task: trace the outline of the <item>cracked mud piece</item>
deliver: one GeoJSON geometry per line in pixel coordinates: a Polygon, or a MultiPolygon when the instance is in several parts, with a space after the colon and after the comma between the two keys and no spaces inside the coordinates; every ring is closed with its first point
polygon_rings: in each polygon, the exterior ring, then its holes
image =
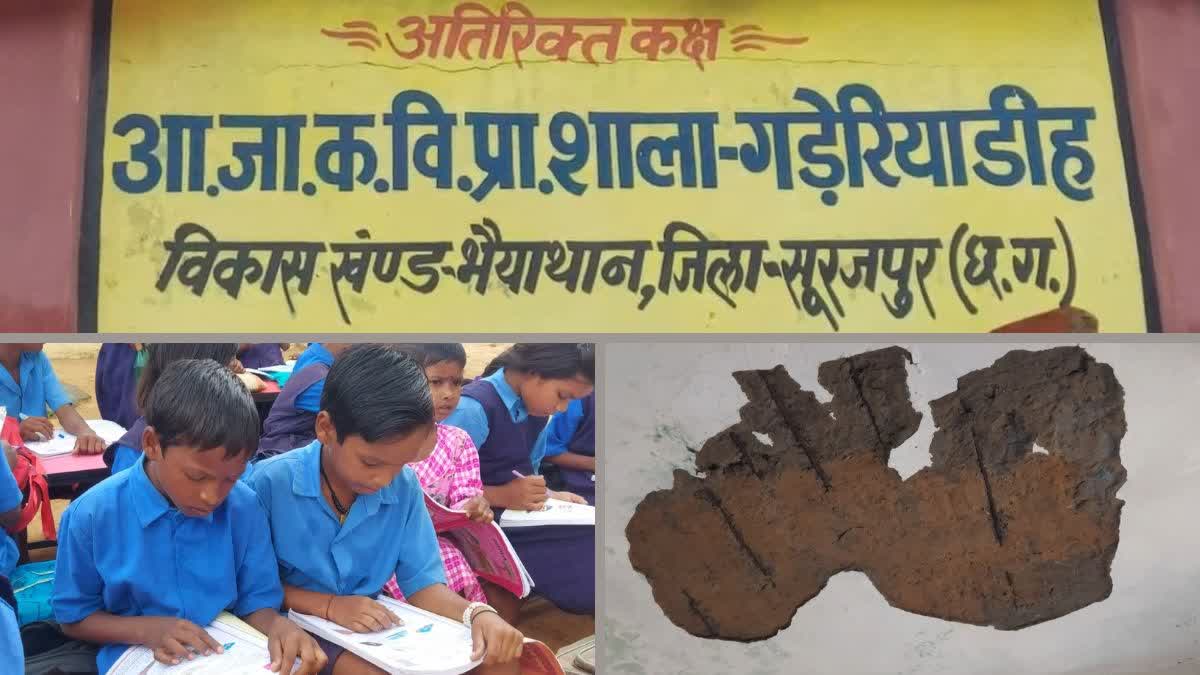
{"type": "Polygon", "coordinates": [[[1010,630],[1054,619],[1106,598],[1112,590],[1111,563],[1116,551],[1122,502],[1114,496],[1126,479],[1118,450],[1126,429],[1122,389],[1111,370],[1077,347],[1011,352],[988,367],[962,376],[955,391],[930,403],[935,430],[931,444],[931,464],[904,481],[887,464],[891,452],[916,432],[922,417],[913,407],[907,385],[908,351],[894,347],[823,363],[817,379],[833,398],[827,405],[802,388],[781,368],[733,373],[749,401],[740,411],[741,421],[708,439],[696,455],[697,477],[677,470],[672,488],[647,494],[626,528],[632,565],[649,580],[655,599],[671,621],[695,636],[741,641],[764,640],[786,627],[797,610],[820,592],[833,574],[861,569],[892,606],[922,615],[1010,630]],[[771,444],[760,442],[754,432],[769,436],[771,444]]]}

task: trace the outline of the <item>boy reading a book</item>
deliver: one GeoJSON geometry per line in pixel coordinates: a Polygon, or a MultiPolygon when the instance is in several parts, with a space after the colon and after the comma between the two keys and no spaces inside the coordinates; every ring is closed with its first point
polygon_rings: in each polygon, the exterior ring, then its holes
{"type": "MultiPolygon", "coordinates": [[[[176,361],[194,359],[207,359],[222,365],[231,364],[236,353],[237,344],[233,343],[154,343],[142,347],[146,357],[144,368],[137,381],[135,404],[138,411],[145,409],[147,401],[157,382],[168,367],[176,361]]],[[[104,451],[103,459],[114,474],[133,466],[142,455],[142,440],[146,424],[145,418],[138,416],[127,428],[127,432],[104,451]]]]}
{"type": "Polygon", "coordinates": [[[258,416],[249,393],[225,365],[209,360],[180,360],[170,364],[152,390],[144,409],[143,454],[129,470],[113,475],[75,500],[61,518],[53,606],[55,617],[69,637],[103,645],[96,656],[99,673],[105,673],[131,644],[151,647],[158,662],[171,665],[223,651],[203,629],[227,609],[267,636],[274,672],[315,674],[327,661],[312,637],[277,612],[283,596],[264,514],[253,492],[238,480],[257,444],[258,416]],[[296,658],[302,660],[298,670],[291,669],[296,658]]]}
{"type": "MultiPolygon", "coordinates": [[[[393,575],[410,605],[465,623],[473,631],[473,658],[484,657],[479,673],[517,672],[524,637],[486,604],[466,600],[447,587],[437,540],[417,477],[407,465],[437,441],[429,385],[421,365],[396,349],[375,345],[357,345],[337,357],[325,380],[316,426],[316,442],[259,462],[249,480],[268,514],[284,589],[284,605],[290,609],[323,618],[357,632],[373,632],[396,626],[397,618],[374,599],[393,575]]],[[[330,658],[326,673],[376,673],[381,671],[363,659],[327,641],[317,639],[330,658]]]]}

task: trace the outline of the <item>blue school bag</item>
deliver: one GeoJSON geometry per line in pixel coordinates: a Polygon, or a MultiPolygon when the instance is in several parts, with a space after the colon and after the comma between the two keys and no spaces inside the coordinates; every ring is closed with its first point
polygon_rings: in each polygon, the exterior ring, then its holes
{"type": "Polygon", "coordinates": [[[53,620],[52,599],[55,576],[55,560],[18,566],[10,580],[17,602],[17,613],[19,625],[24,626],[33,622],[53,620]]]}

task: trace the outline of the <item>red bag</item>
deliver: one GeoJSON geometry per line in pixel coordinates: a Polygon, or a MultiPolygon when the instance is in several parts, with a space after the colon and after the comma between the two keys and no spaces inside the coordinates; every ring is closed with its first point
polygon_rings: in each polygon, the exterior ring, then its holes
{"type": "Polygon", "coordinates": [[[18,487],[24,495],[21,516],[16,526],[8,531],[14,535],[24,530],[40,512],[43,531],[47,541],[56,541],[56,529],[45,470],[38,456],[24,446],[17,418],[5,417],[0,432],[0,438],[16,449],[17,457],[13,472],[18,487]]]}

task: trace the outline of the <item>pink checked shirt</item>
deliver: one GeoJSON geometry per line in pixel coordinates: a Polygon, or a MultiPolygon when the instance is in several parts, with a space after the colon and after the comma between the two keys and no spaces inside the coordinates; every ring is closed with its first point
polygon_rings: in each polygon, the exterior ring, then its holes
{"type": "MultiPolygon", "coordinates": [[[[460,508],[462,504],[483,492],[478,453],[469,435],[457,427],[438,424],[436,448],[427,459],[410,465],[416,474],[423,489],[436,501],[451,508],[460,508]]],[[[486,602],[486,597],[478,579],[457,547],[445,538],[439,536],[439,543],[449,587],[470,601],[486,602]]],[[[383,589],[393,597],[403,601],[403,596],[393,576],[383,589]]]]}

